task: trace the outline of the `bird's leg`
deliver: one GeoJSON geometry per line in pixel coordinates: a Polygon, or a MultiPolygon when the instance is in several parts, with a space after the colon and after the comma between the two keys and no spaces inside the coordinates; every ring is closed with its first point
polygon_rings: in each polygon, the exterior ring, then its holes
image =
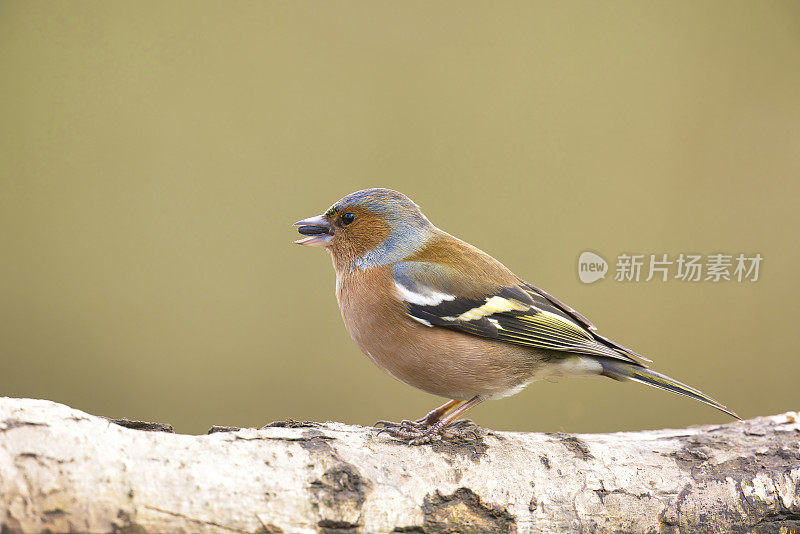
{"type": "Polygon", "coordinates": [[[423,417],[415,421],[407,420],[403,420],[399,423],[382,420],[376,422],[375,426],[383,426],[387,428],[394,427],[405,428],[409,429],[414,428],[428,428],[437,422],[445,415],[459,405],[466,401],[451,400],[446,403],[431,411],[423,417]]]}
{"type": "Polygon", "coordinates": [[[408,444],[413,445],[424,444],[438,437],[449,437],[445,432],[446,427],[456,420],[468,410],[484,400],[481,396],[476,396],[455,409],[450,413],[437,421],[428,428],[419,428],[397,425],[383,430],[393,437],[407,441],[408,444]]]}
{"type": "Polygon", "coordinates": [[[460,405],[467,401],[451,400],[426,414],[423,418],[414,421],[415,424],[422,427],[430,427],[436,423],[447,414],[460,405]]]}

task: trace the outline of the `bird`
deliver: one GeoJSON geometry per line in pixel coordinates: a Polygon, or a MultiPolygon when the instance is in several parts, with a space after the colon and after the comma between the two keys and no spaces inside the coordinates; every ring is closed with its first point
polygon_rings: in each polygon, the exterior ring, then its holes
{"type": "Polygon", "coordinates": [[[620,381],[631,380],[695,399],[738,419],[733,411],[699,390],[650,369],[645,362],[652,361],[599,334],[595,326],[584,316],[543,290],[523,280],[490,255],[434,226],[411,199],[399,192],[385,188],[369,188],[345,195],[322,214],[293,223],[304,237],[293,242],[300,245],[322,247],[329,251],[336,275],[336,297],[346,329],[361,351],[382,370],[408,385],[450,400],[419,419],[376,423],[393,438],[414,445],[454,436],[446,428],[480,402],[513,395],[533,381],[557,377],[604,376],[620,381]]]}

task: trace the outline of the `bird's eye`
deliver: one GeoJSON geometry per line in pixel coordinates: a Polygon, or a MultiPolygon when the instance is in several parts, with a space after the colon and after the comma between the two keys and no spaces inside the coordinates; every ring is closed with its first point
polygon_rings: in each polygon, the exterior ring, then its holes
{"type": "Polygon", "coordinates": [[[342,215],[341,220],[343,225],[348,225],[354,221],[356,217],[354,213],[348,212],[347,212],[342,215]]]}

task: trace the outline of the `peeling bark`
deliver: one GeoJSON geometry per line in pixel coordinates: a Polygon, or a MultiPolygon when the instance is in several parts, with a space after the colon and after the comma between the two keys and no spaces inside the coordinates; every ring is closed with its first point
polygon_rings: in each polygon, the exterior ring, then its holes
{"type": "Polygon", "coordinates": [[[583,435],[494,432],[461,421],[462,439],[414,447],[401,444],[372,429],[334,423],[282,422],[260,429],[213,428],[208,436],[170,434],[171,427],[95,417],[49,401],[0,398],[0,532],[212,532],[216,533],[345,532],[796,532],[800,531],[800,425],[797,412],[717,426],[601,435],[583,435]]]}

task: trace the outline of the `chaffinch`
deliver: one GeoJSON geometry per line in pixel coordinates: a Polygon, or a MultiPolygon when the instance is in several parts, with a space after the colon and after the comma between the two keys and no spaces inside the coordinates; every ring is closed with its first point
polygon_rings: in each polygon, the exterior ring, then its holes
{"type": "Polygon", "coordinates": [[[357,191],[339,200],[322,215],[296,222],[299,233],[309,236],[294,242],[303,245],[325,247],[331,255],[336,275],[336,296],[347,330],[362,352],[384,371],[407,384],[451,400],[416,421],[382,422],[390,435],[416,445],[441,436],[445,428],[472,407],[487,399],[496,399],[516,393],[532,381],[555,376],[604,376],[619,380],[632,380],[690,397],[736,417],[730,409],[700,391],[647,368],[641,355],[598,334],[594,326],[581,314],[540,289],[522,280],[493,257],[435,227],[407,196],[389,189],[376,188],[357,191]]]}

